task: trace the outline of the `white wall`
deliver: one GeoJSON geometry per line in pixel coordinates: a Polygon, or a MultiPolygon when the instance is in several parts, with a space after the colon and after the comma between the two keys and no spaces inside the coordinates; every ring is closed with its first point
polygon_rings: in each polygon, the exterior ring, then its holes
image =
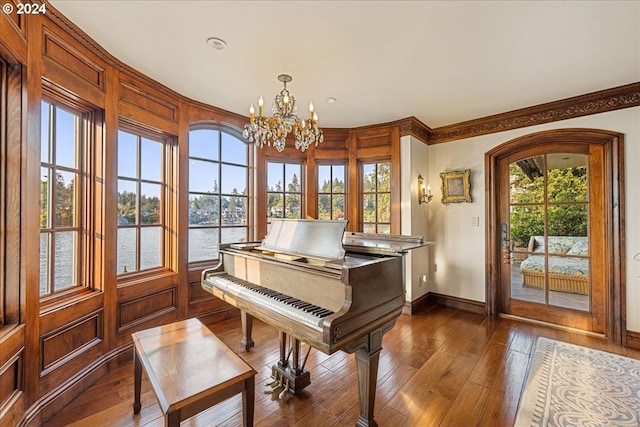
{"type": "MultiPolygon", "coordinates": [[[[403,136],[400,141],[401,155],[401,235],[422,235],[425,241],[430,240],[428,234],[429,227],[428,218],[429,204],[419,204],[417,199],[418,191],[418,185],[417,178],[420,173],[427,181],[429,175],[428,164],[428,157],[429,147],[424,143],[410,136],[403,136]]],[[[414,301],[428,292],[429,254],[433,247],[424,247],[409,251],[405,258],[405,301],[414,301]],[[423,275],[428,276],[426,281],[420,280],[423,275]]]]}
{"type": "Polygon", "coordinates": [[[591,128],[608,130],[623,133],[625,138],[624,152],[625,170],[625,200],[626,254],[627,330],[640,332],[640,261],[634,261],[633,256],[640,251],[640,107],[626,109],[477,137],[429,146],[428,155],[428,181],[434,190],[434,199],[429,205],[429,219],[428,223],[429,239],[435,241],[436,245],[430,249],[431,265],[429,291],[484,302],[485,298],[485,188],[484,153],[490,149],[520,136],[545,130],[564,128],[591,128]],[[471,169],[471,193],[473,202],[443,205],[440,201],[440,171],[471,169]],[[479,227],[472,225],[472,218],[479,217],[479,227]]]}

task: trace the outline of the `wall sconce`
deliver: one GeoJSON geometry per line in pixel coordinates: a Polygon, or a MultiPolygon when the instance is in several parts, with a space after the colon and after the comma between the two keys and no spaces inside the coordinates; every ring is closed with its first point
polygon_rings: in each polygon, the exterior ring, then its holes
{"type": "Polygon", "coordinates": [[[421,175],[418,175],[418,198],[419,204],[428,203],[432,200],[433,196],[431,192],[431,188],[428,184],[425,188],[424,179],[421,175]]]}

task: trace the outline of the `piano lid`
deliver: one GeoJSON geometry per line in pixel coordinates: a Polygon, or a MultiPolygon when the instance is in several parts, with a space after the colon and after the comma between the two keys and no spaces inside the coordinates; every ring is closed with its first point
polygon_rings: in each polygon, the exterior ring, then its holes
{"type": "Polygon", "coordinates": [[[392,235],[371,233],[353,232],[345,232],[343,236],[343,247],[347,250],[356,252],[378,254],[384,255],[399,254],[404,254],[409,250],[421,247],[434,245],[434,242],[424,242],[423,237],[418,235],[392,235]]]}
{"type": "Polygon", "coordinates": [[[268,234],[262,242],[260,249],[326,260],[343,259],[345,254],[345,250],[342,245],[342,238],[348,221],[338,220],[273,219],[268,234]]]}

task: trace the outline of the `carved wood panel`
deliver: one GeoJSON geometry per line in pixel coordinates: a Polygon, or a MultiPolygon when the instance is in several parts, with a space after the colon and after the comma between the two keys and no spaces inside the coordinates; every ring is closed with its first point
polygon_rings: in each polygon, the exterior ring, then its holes
{"type": "Polygon", "coordinates": [[[177,302],[176,287],[172,287],[158,292],[133,299],[119,302],[118,313],[118,330],[120,331],[144,322],[171,311],[177,310],[177,302]]]}
{"type": "Polygon", "coordinates": [[[56,366],[73,357],[88,347],[96,344],[100,342],[102,338],[102,330],[103,314],[101,310],[65,325],[60,328],[42,336],[41,339],[41,357],[43,374],[45,374],[56,366]]]}
{"type": "Polygon", "coordinates": [[[22,377],[22,370],[23,362],[22,364],[23,351],[16,355],[0,368],[0,408],[2,408],[20,392],[23,388],[21,379],[22,377]]]}
{"type": "MultiPolygon", "coordinates": [[[[47,27],[43,27],[43,58],[50,60],[61,67],[68,72],[103,91],[105,90],[105,68],[97,63],[57,35],[47,27]]],[[[47,65],[45,60],[45,66],[47,65]]]]}
{"type": "Polygon", "coordinates": [[[148,113],[176,122],[178,118],[178,106],[176,102],[171,102],[156,94],[152,90],[145,88],[138,84],[124,80],[120,80],[119,98],[121,102],[134,106],[148,113]]]}

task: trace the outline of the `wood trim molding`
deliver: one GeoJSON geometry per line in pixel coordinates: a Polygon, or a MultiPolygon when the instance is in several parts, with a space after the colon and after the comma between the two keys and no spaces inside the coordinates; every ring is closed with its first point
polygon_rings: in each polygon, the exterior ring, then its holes
{"type": "Polygon", "coordinates": [[[375,130],[381,128],[399,127],[400,137],[410,135],[420,140],[425,143],[428,143],[431,137],[432,129],[413,116],[403,119],[401,119],[396,121],[371,125],[349,128],[348,131],[358,133],[365,131],[375,130]]]}
{"type": "Polygon", "coordinates": [[[433,144],[462,139],[520,128],[527,127],[589,115],[602,113],[619,109],[640,106],[640,81],[630,84],[587,94],[494,115],[433,129],[428,144],[433,144]]]}
{"type": "Polygon", "coordinates": [[[405,301],[402,311],[403,314],[410,315],[417,312],[434,306],[438,306],[456,309],[460,311],[469,312],[482,315],[486,315],[486,304],[482,302],[470,300],[458,297],[445,295],[431,292],[429,292],[413,301],[405,301]]]}
{"type": "Polygon", "coordinates": [[[640,350],[640,332],[626,331],[626,347],[632,348],[640,350]]]}
{"type": "Polygon", "coordinates": [[[405,301],[402,310],[402,314],[407,315],[412,315],[417,312],[427,308],[434,304],[430,299],[428,291],[427,293],[419,297],[413,301],[405,301]]]}
{"type": "Polygon", "coordinates": [[[430,128],[415,117],[410,117],[399,121],[400,137],[410,135],[416,138],[425,143],[428,143],[432,133],[432,129],[430,128]]]}
{"type": "Polygon", "coordinates": [[[469,312],[482,315],[486,315],[486,303],[453,296],[452,296],[429,292],[427,300],[427,305],[436,305],[455,309],[460,311],[469,312]]]}

